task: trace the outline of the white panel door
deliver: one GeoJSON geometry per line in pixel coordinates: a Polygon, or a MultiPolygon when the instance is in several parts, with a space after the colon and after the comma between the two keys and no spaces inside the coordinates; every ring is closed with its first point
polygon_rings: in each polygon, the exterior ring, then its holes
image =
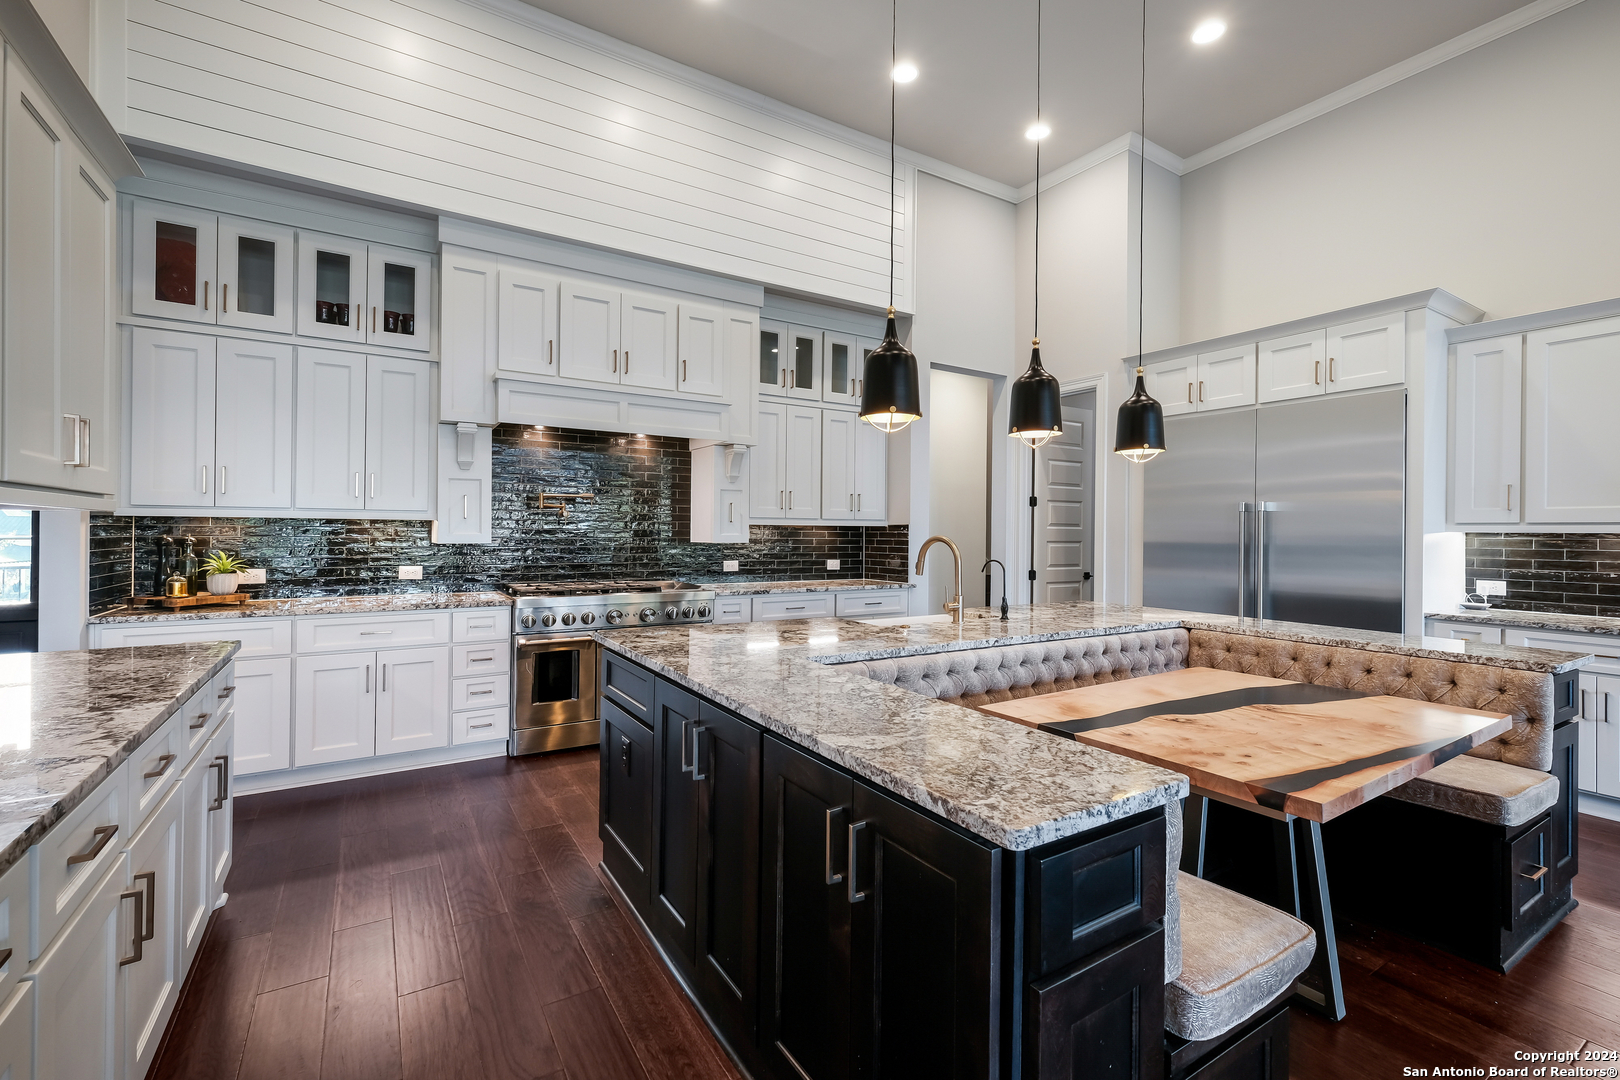
{"type": "Polygon", "coordinates": [[[297,235],[298,277],[296,289],[297,334],[354,343],[364,342],[366,335],[367,244],[348,238],[299,231],[297,235]]]}
{"type": "Polygon", "coordinates": [[[494,425],[496,417],[495,377],[498,330],[498,265],[493,257],[446,247],[444,251],[442,293],[443,331],[440,354],[441,420],[494,425]]]}
{"type": "Polygon", "coordinates": [[[1230,349],[1201,354],[1197,357],[1197,410],[1202,411],[1256,404],[1257,391],[1256,368],[1256,346],[1251,343],[1230,349]]]}
{"type": "Polygon", "coordinates": [[[432,336],[431,298],[433,257],[428,253],[375,246],[371,246],[368,251],[366,339],[370,344],[425,352],[430,349],[432,336]]]}
{"type": "Polygon", "coordinates": [[[788,327],[783,324],[761,320],[758,327],[758,363],[754,374],[757,381],[757,392],[761,395],[786,396],[788,381],[788,327]]]}
{"type": "Polygon", "coordinates": [[[488,544],[492,542],[492,428],[480,427],[473,432],[473,464],[463,469],[457,459],[458,425],[437,424],[439,482],[437,513],[431,542],[442,544],[488,544]]]}
{"type": "Polygon", "coordinates": [[[124,1012],[123,1074],[126,1078],[145,1077],[154,1059],[183,981],[180,875],[183,796],[178,785],[173,785],[128,846],[129,875],[124,888],[143,892],[140,960],[120,966],[124,1012]]]}
{"type": "Polygon", "coordinates": [[[447,746],[450,740],[450,648],[440,647],[384,651],[377,654],[379,669],[379,690],[376,713],[376,753],[383,754],[447,746]]]}
{"type": "Polygon", "coordinates": [[[1582,790],[1611,797],[1620,797],[1620,676],[1582,671],[1579,675],[1580,703],[1580,770],[1577,786],[1582,790]]]}
{"type": "Polygon", "coordinates": [[[1577,786],[1580,791],[1597,793],[1597,737],[1599,728],[1603,723],[1603,701],[1598,695],[1599,674],[1581,670],[1577,675],[1580,709],[1578,715],[1578,767],[1577,786]]]}
{"type": "Polygon", "coordinates": [[[1620,454],[1614,453],[1614,403],[1620,399],[1620,317],[1529,333],[1526,338],[1525,381],[1525,522],[1620,522],[1620,454]]]}
{"type": "Polygon", "coordinates": [[[852,520],[855,515],[855,427],[862,423],[854,413],[829,409],[822,411],[820,517],[830,520],[852,520]]]}
{"type": "Polygon", "coordinates": [[[822,388],[822,401],[847,405],[858,404],[857,384],[860,377],[859,370],[862,365],[858,339],[850,335],[839,334],[829,331],[824,334],[824,363],[825,375],[822,388]]]}
{"type": "Polygon", "coordinates": [[[181,969],[187,971],[199,947],[212,910],[208,817],[218,789],[217,768],[207,753],[201,751],[186,767],[179,784],[181,803],[181,853],[178,891],[180,907],[181,969]]]}
{"type": "Polygon", "coordinates": [[[1452,520],[1460,524],[1519,523],[1523,507],[1521,414],[1523,401],[1523,336],[1518,334],[1457,344],[1453,378],[1452,422],[1450,448],[1452,520]]]}
{"type": "Polygon", "coordinates": [[[209,852],[209,908],[216,906],[224,888],[233,860],[234,829],[233,825],[234,805],[232,797],[234,745],[234,715],[228,714],[202,753],[215,765],[214,775],[216,786],[215,796],[208,808],[209,852]]]}
{"type": "Polygon", "coordinates": [[[119,960],[133,956],[136,925],[133,896],[125,893],[126,856],[121,856],[39,958],[33,969],[38,1017],[35,1051],[35,1077],[65,1080],[123,1080],[123,1014],[119,960]]]}
{"type": "Polygon", "coordinates": [[[130,412],[130,502],[139,506],[211,506],[214,502],[215,400],[216,338],[206,335],[137,328],[133,332],[133,349],[130,412]]]}
{"type": "Polygon", "coordinates": [[[620,319],[620,294],[618,290],[577,281],[564,280],[560,289],[558,372],[561,377],[600,383],[619,383],[620,319]]]}
{"type": "MultiPolygon", "coordinates": [[[[78,455],[83,465],[70,470],[69,483],[77,491],[111,494],[117,491],[120,448],[116,421],[120,415],[122,382],[121,358],[113,323],[114,269],[116,214],[112,184],[76,143],[67,144],[67,192],[64,199],[63,246],[66,301],[62,314],[61,404],[63,440],[67,442],[69,417],[80,417],[78,455]]],[[[69,443],[67,458],[74,457],[74,447],[69,443]]]]}
{"type": "Polygon", "coordinates": [[[432,508],[437,480],[436,466],[437,428],[432,415],[432,366],[430,362],[373,356],[368,361],[366,422],[366,454],[367,466],[366,509],[427,512],[432,508]]]}
{"type": "Polygon", "coordinates": [[[222,217],[218,219],[218,268],[219,290],[217,323],[224,326],[287,334],[294,332],[295,231],[288,227],[245,219],[222,217]]]}
{"type": "Polygon", "coordinates": [[[1405,384],[1405,316],[1402,311],[1327,329],[1326,391],[1335,392],[1405,384]]]}
{"type": "Polygon", "coordinates": [[[1159,401],[1165,415],[1174,415],[1196,411],[1197,356],[1190,356],[1185,358],[1156,363],[1146,368],[1144,374],[1149,394],[1159,401]]]}
{"type": "Polygon", "coordinates": [[[678,352],[677,305],[673,300],[653,295],[627,292],[621,296],[621,382],[626,385],[665,390],[676,390],[678,381],[678,352]]]}
{"type": "Polygon", "coordinates": [[[217,299],[213,294],[218,285],[217,264],[218,216],[210,212],[136,198],[133,208],[132,312],[139,314],[213,324],[217,316],[217,299]]]}
{"type": "Polygon", "coordinates": [[[558,373],[558,307],[561,284],[556,276],[522,266],[512,265],[503,261],[499,268],[499,335],[498,366],[501,370],[542,377],[555,377],[558,373]]]}
{"type": "Polygon", "coordinates": [[[855,441],[854,487],[856,500],[855,519],[859,521],[887,521],[887,467],[890,436],[872,425],[858,419],[854,427],[855,441]]]}
{"type": "Polygon", "coordinates": [[[377,654],[371,651],[339,654],[299,656],[296,662],[295,752],[294,763],[299,766],[374,756],[376,727],[377,654]]]}
{"type": "Polygon", "coordinates": [[[363,489],[366,455],[367,357],[354,353],[299,347],[297,353],[296,460],[295,505],[307,509],[360,510],[366,505],[363,489]]]}
{"type": "Polygon", "coordinates": [[[822,409],[789,404],[786,410],[786,436],[783,457],[786,502],[785,517],[790,520],[814,520],[820,517],[822,409]]]}
{"type": "Polygon", "coordinates": [[[1313,331],[1259,343],[1257,361],[1258,399],[1261,403],[1323,394],[1325,390],[1326,331],[1313,331]]]}
{"type": "Polygon", "coordinates": [[[750,485],[749,517],[753,520],[780,520],[786,517],[786,500],[785,453],[788,405],[763,401],[758,407],[758,443],[750,448],[748,468],[750,485]]]}
{"type": "Polygon", "coordinates": [[[34,1074],[35,987],[32,981],[19,983],[0,1009],[0,1078],[7,1080],[29,1080],[34,1074]]]}
{"type": "Polygon", "coordinates": [[[292,345],[222,338],[217,341],[215,393],[215,506],[289,508],[293,505],[294,383],[294,354],[292,345]]]}
{"type": "Polygon", "coordinates": [[[236,660],[234,665],[236,746],[233,769],[236,776],[289,768],[291,764],[291,727],[292,659],[288,657],[236,660]]]}
{"type": "Polygon", "coordinates": [[[804,327],[788,327],[785,358],[787,374],[786,396],[809,401],[821,401],[823,331],[804,327]]]}
{"type": "Polygon", "coordinates": [[[725,385],[727,315],[723,310],[700,305],[681,303],[679,309],[678,354],[680,366],[677,389],[685,393],[715,397],[724,395],[725,385]]]}

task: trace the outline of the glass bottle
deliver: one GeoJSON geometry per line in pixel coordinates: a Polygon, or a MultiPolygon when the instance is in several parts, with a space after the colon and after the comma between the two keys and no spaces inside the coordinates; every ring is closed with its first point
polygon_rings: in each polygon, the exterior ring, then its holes
{"type": "Polygon", "coordinates": [[[185,580],[187,584],[187,592],[183,595],[194,595],[198,590],[199,561],[194,551],[195,539],[188,536],[183,538],[183,549],[179,561],[178,572],[185,580]]]}
{"type": "Polygon", "coordinates": [[[153,584],[152,595],[161,596],[166,594],[168,580],[175,572],[176,567],[177,551],[173,537],[166,535],[159,537],[159,548],[157,566],[153,584]]]}

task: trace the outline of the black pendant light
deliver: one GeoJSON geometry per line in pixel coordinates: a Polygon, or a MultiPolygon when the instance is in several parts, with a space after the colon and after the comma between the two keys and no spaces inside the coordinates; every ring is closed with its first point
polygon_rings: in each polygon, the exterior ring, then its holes
{"type": "Polygon", "coordinates": [[[1039,269],[1040,143],[1049,132],[1041,114],[1041,0],[1037,0],[1037,112],[1035,121],[1025,135],[1035,141],[1034,249],[1035,255],[1033,340],[1029,367],[1012,385],[1009,406],[1009,434],[1024,441],[1032,449],[1040,447],[1062,432],[1061,389],[1058,380],[1045,370],[1041,362],[1038,335],[1039,269]]]}
{"type": "Polygon", "coordinates": [[[920,382],[916,357],[898,339],[893,302],[894,293],[895,145],[895,117],[897,50],[897,0],[893,0],[891,34],[891,198],[890,231],[890,299],[885,337],[866,357],[863,370],[863,384],[860,418],[889,434],[899,431],[921,417],[920,382]]]}
{"type": "MultiPolygon", "coordinates": [[[[1136,382],[1133,394],[1118,409],[1114,452],[1136,463],[1146,463],[1166,450],[1162,406],[1147,392],[1143,368],[1139,365],[1136,370],[1136,382]]],[[[1146,111],[1147,1],[1142,0],[1141,103],[1141,135],[1143,144],[1139,172],[1139,280],[1138,359],[1143,355],[1143,342],[1145,273],[1144,268],[1145,240],[1146,111]]]]}

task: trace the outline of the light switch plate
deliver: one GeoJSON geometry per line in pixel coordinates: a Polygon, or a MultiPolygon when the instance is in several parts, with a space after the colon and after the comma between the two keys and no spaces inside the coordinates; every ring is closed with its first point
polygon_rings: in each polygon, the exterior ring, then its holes
{"type": "Polygon", "coordinates": [[[826,569],[831,570],[836,570],[841,569],[841,560],[837,559],[828,559],[826,562],[826,569]]]}
{"type": "Polygon", "coordinates": [[[740,568],[740,562],[737,560],[725,560],[723,563],[723,572],[738,572],[740,568]]]}
{"type": "Polygon", "coordinates": [[[1476,591],[1482,596],[1505,596],[1507,592],[1507,580],[1495,579],[1476,579],[1476,591]]]}
{"type": "Polygon", "coordinates": [[[239,584],[264,584],[266,581],[266,571],[262,568],[253,568],[241,570],[239,584]]]}
{"type": "Polygon", "coordinates": [[[419,566],[398,566],[398,578],[402,580],[421,580],[423,577],[423,567],[419,566]]]}

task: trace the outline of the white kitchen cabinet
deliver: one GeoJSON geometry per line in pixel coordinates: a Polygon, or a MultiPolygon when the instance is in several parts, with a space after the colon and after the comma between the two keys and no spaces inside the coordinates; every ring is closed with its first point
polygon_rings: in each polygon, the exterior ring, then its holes
{"type": "Polygon", "coordinates": [[[1578,786],[1583,790],[1614,798],[1620,798],[1620,675],[1582,671],[1579,675],[1580,703],[1580,777],[1578,786]]]}
{"type": "Polygon", "coordinates": [[[752,615],[754,621],[776,621],[796,619],[833,617],[835,613],[836,596],[830,592],[815,593],[780,593],[759,595],[753,598],[752,615]]]}
{"type": "Polygon", "coordinates": [[[120,976],[120,961],[134,957],[136,936],[144,927],[136,920],[135,896],[145,897],[143,891],[125,888],[128,872],[125,855],[121,850],[115,863],[100,878],[84,902],[52,940],[29,973],[35,992],[36,1022],[33,1075],[44,1080],[122,1080],[124,1073],[124,981],[120,976]]]}
{"type": "Polygon", "coordinates": [[[292,345],[220,338],[215,345],[214,406],[214,448],[215,476],[213,505],[220,507],[290,508],[293,504],[294,382],[294,357],[292,345]]]}
{"type": "Polygon", "coordinates": [[[823,330],[794,326],[789,328],[786,339],[787,383],[784,395],[789,398],[817,402],[821,401],[823,330]]]}
{"type": "Polygon", "coordinates": [[[218,767],[207,754],[200,752],[186,764],[180,780],[182,854],[180,868],[179,895],[182,968],[188,970],[202,941],[212,909],[211,876],[209,872],[211,840],[208,819],[218,791],[218,767]]]}
{"type": "Polygon", "coordinates": [[[828,403],[844,405],[858,405],[857,389],[863,358],[860,353],[859,341],[855,336],[828,331],[824,335],[824,346],[825,376],[822,389],[822,400],[828,403]]]}
{"type": "Polygon", "coordinates": [[[854,468],[855,520],[865,522],[886,522],[888,517],[887,480],[889,441],[890,436],[873,425],[857,419],[855,426],[854,468]]]}
{"type": "Polygon", "coordinates": [[[499,708],[455,713],[452,722],[452,744],[459,745],[476,742],[503,741],[509,736],[509,709],[499,708]]]}
{"type": "Polygon", "coordinates": [[[214,487],[216,340],[213,336],[138,328],[134,332],[131,380],[129,469],[131,503],[140,506],[212,506],[214,487]]]}
{"type": "MultiPolygon", "coordinates": [[[[295,506],[307,509],[362,511],[366,504],[363,481],[366,465],[367,358],[361,354],[299,347],[297,356],[296,455],[295,506]]],[[[132,452],[133,459],[140,460],[140,454],[132,452]]]]}
{"type": "Polygon", "coordinates": [[[1196,366],[1196,411],[1204,411],[1252,405],[1257,401],[1256,345],[1245,344],[1231,348],[1198,354],[1196,366]]]}
{"type": "Polygon", "coordinates": [[[218,215],[207,211],[138,199],[133,206],[133,262],[131,306],[133,313],[210,324],[216,322],[217,302],[213,293],[218,289],[218,215]]]}
{"type": "Polygon", "coordinates": [[[442,308],[443,332],[440,349],[441,420],[493,425],[496,421],[495,380],[497,363],[497,343],[501,342],[503,359],[505,309],[500,307],[500,296],[506,286],[495,258],[446,246],[443,252],[442,308]]]}
{"type": "Polygon", "coordinates": [[[209,837],[208,855],[209,901],[210,908],[217,907],[233,862],[234,823],[233,778],[234,756],[234,715],[228,714],[201,754],[214,766],[215,793],[208,806],[207,822],[209,837]]]}
{"type": "Polygon", "coordinates": [[[1160,402],[1164,415],[1168,416],[1194,412],[1197,408],[1196,391],[1198,360],[1196,354],[1183,358],[1159,362],[1147,367],[1144,374],[1150,395],[1160,402]]]}
{"type": "Polygon", "coordinates": [[[828,409],[821,412],[821,470],[820,515],[824,520],[841,521],[853,520],[855,510],[855,460],[856,426],[861,423],[856,413],[828,409]]]}
{"type": "Polygon", "coordinates": [[[367,298],[369,313],[366,321],[366,339],[369,344],[424,352],[430,350],[432,335],[431,301],[432,291],[432,256],[426,253],[371,245],[367,250],[367,298]]]}
{"type": "Polygon", "coordinates": [[[714,397],[724,396],[726,384],[726,361],[728,325],[728,313],[722,309],[696,304],[681,303],[679,307],[678,354],[680,366],[677,389],[684,393],[714,397]]]}
{"type": "Polygon", "coordinates": [[[783,451],[783,471],[786,494],[785,517],[789,520],[815,520],[820,516],[821,482],[822,409],[789,404],[786,410],[783,451]]]}
{"type": "Polygon", "coordinates": [[[292,659],[288,656],[258,659],[239,659],[235,661],[235,692],[234,715],[236,730],[235,775],[241,775],[289,768],[291,764],[292,659]]]}
{"type": "Polygon", "coordinates": [[[1524,521],[1532,523],[1620,523],[1620,456],[1613,451],[1613,403],[1620,398],[1620,317],[1531,332],[1526,335],[1525,372],[1525,466],[1524,521]]]}
{"type": "Polygon", "coordinates": [[[1468,623],[1456,623],[1439,620],[1428,620],[1425,631],[1428,636],[1493,644],[1501,644],[1503,640],[1503,630],[1499,627],[1468,623]]]}
{"type": "Polygon", "coordinates": [[[65,265],[60,374],[60,422],[56,426],[67,452],[57,460],[79,462],[67,470],[66,486],[76,491],[101,494],[117,493],[119,450],[117,422],[122,402],[119,350],[113,322],[114,300],[116,213],[111,183],[75,143],[67,141],[67,190],[63,202],[62,242],[65,265]],[[69,433],[68,424],[78,424],[77,443],[69,433]]]}
{"type": "MultiPolygon", "coordinates": [[[[788,405],[762,401],[758,407],[758,440],[749,452],[749,515],[752,520],[783,520],[786,516],[786,481],[785,460],[788,405]]],[[[762,329],[762,341],[768,331],[762,329]]]]}
{"type": "Polygon", "coordinates": [[[1405,362],[1406,348],[1404,311],[1329,328],[1326,333],[1326,392],[1330,393],[1404,384],[1406,380],[1405,362]]]}
{"type": "Polygon", "coordinates": [[[678,304],[670,299],[648,294],[626,292],[621,294],[621,384],[659,390],[676,390],[678,382],[678,304]]]}
{"type": "Polygon", "coordinates": [[[759,335],[757,375],[757,390],[760,395],[775,396],[785,396],[788,381],[787,352],[788,329],[786,325],[771,321],[761,320],[759,324],[759,335]]]}
{"type": "Polygon", "coordinates": [[[431,533],[431,542],[439,544],[488,544],[493,542],[492,443],[492,429],[464,423],[438,425],[438,482],[437,513],[431,533]]]}
{"type": "Polygon", "coordinates": [[[426,361],[376,356],[368,357],[366,384],[366,510],[426,512],[432,509],[437,483],[437,431],[433,416],[433,367],[426,361]]]}
{"type": "Polygon", "coordinates": [[[366,340],[366,310],[368,266],[367,243],[354,239],[320,234],[299,230],[297,234],[298,265],[296,330],[297,334],[359,344],[366,340]]]}
{"type": "Polygon", "coordinates": [[[1327,331],[1311,331],[1258,343],[1257,357],[1257,396],[1260,403],[1321,395],[1326,391],[1325,370],[1327,331]]]}
{"type": "MultiPolygon", "coordinates": [[[[378,653],[379,678],[376,699],[376,753],[380,755],[450,745],[450,716],[447,704],[450,680],[450,654],[443,646],[430,648],[393,650],[378,653]]],[[[504,675],[499,677],[504,687],[506,679],[504,675]]]]}
{"type": "Polygon", "coordinates": [[[502,259],[499,268],[499,330],[498,365],[499,370],[550,379],[558,374],[558,317],[561,282],[557,276],[526,264],[514,264],[502,259]]]}
{"type": "Polygon", "coordinates": [[[1450,496],[1452,520],[1460,524],[1518,523],[1522,518],[1524,489],[1521,474],[1523,444],[1521,426],[1523,398],[1523,337],[1516,334],[1461,343],[1456,346],[1452,382],[1450,458],[1450,496]]]}
{"type": "Polygon", "coordinates": [[[296,664],[296,714],[294,763],[300,766],[374,756],[376,749],[376,697],[379,672],[376,651],[297,656],[296,664]]]}
{"type": "Polygon", "coordinates": [[[734,624],[752,621],[752,612],[753,598],[748,596],[720,595],[715,602],[715,616],[714,620],[716,624],[734,624]]]}
{"type": "Polygon", "coordinates": [[[749,542],[750,460],[759,448],[713,444],[692,450],[691,542],[736,544],[749,542]]]}
{"type": "Polygon", "coordinates": [[[141,893],[141,925],[131,928],[131,943],[139,938],[138,958],[119,966],[124,1018],[123,1077],[145,1077],[155,1057],[183,981],[181,923],[182,906],[179,894],[183,797],[179,786],[169,783],[167,795],[128,844],[124,889],[141,893]]]}
{"type": "Polygon", "coordinates": [[[10,1080],[29,1080],[34,1074],[35,985],[33,981],[25,981],[15,988],[0,1007],[0,1076],[10,1080]]]}
{"type": "Polygon", "coordinates": [[[564,378],[592,382],[618,384],[620,375],[620,311],[621,295],[618,289],[575,280],[564,280],[560,288],[558,374],[564,378]]]}
{"type": "Polygon", "coordinates": [[[274,333],[293,333],[294,327],[296,269],[294,256],[295,232],[290,227],[252,220],[221,216],[217,223],[219,297],[215,321],[218,325],[274,333]]]}
{"type": "Polygon", "coordinates": [[[104,874],[120,860],[130,821],[127,761],[112,772],[77,806],[51,828],[41,840],[28,850],[31,930],[29,955],[36,958],[55,939],[104,874]]]}

